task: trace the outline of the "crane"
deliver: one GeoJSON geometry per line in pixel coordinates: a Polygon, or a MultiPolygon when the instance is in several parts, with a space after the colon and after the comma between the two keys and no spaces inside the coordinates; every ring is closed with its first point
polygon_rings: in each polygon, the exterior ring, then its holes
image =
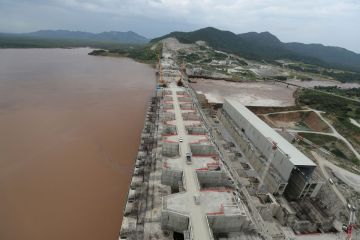
{"type": "Polygon", "coordinates": [[[356,209],[354,206],[349,205],[349,209],[350,213],[348,226],[347,226],[346,230],[347,236],[346,240],[351,240],[352,238],[353,228],[355,227],[356,217],[355,215],[356,209]]]}
{"type": "Polygon", "coordinates": [[[158,60],[159,66],[159,82],[160,86],[165,87],[167,86],[167,84],[164,80],[163,77],[162,66],[160,56],[158,60]]]}
{"type": "Polygon", "coordinates": [[[272,151],[271,151],[267,161],[267,163],[264,170],[260,180],[260,183],[258,189],[259,193],[262,189],[264,184],[264,181],[270,167],[272,161],[273,161],[275,154],[276,151],[278,147],[276,142],[271,139],[269,139],[272,144],[272,151]]]}

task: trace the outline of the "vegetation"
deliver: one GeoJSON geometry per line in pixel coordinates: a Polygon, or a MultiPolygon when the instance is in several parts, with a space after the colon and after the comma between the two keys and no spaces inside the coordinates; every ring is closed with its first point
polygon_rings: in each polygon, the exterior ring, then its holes
{"type": "Polygon", "coordinates": [[[47,39],[35,37],[20,37],[8,35],[0,35],[0,48],[67,48],[86,47],[107,49],[111,49],[128,47],[133,45],[127,44],[123,44],[116,42],[104,41],[92,40],[70,39],[47,39]]]}
{"type": "Polygon", "coordinates": [[[320,44],[313,44],[291,43],[287,43],[283,45],[291,51],[301,55],[310,57],[318,59],[326,63],[326,67],[341,69],[347,71],[351,71],[360,72],[360,54],[355,53],[350,51],[343,48],[337,47],[324,46],[320,44]]]}
{"type": "Polygon", "coordinates": [[[105,56],[108,52],[108,51],[101,49],[97,50],[94,50],[87,55],[93,55],[98,56],[96,55],[101,55],[105,56]]]}
{"type": "Polygon", "coordinates": [[[228,57],[228,55],[220,52],[214,51],[209,51],[208,53],[208,57],[215,60],[226,60],[228,57]]]}
{"type": "MultiPolygon", "coordinates": [[[[266,59],[269,60],[273,60],[281,57],[282,55],[277,49],[259,46],[249,41],[245,40],[233,33],[228,31],[223,31],[213,28],[206,28],[191,32],[174,32],[164,36],[160,38],[153,39],[152,42],[155,42],[168,37],[176,37],[180,42],[185,43],[194,43],[200,40],[206,41],[209,45],[211,47],[215,49],[229,53],[233,53],[248,58],[258,60],[266,59]]],[[[283,50],[287,55],[291,55],[291,52],[287,50],[283,50]]]]}
{"type": "Polygon", "coordinates": [[[199,61],[201,59],[199,55],[195,53],[191,53],[189,54],[179,55],[178,60],[181,62],[192,63],[199,61]]]}
{"type": "Polygon", "coordinates": [[[133,32],[114,32],[116,31],[109,32],[95,33],[75,31],[59,30],[42,30],[37,32],[17,34],[12,34],[0,33],[0,48],[31,48],[38,47],[42,48],[67,47],[82,47],[87,46],[101,48],[113,48],[119,47],[119,44],[146,44],[149,40],[133,32]]]}
{"type": "Polygon", "coordinates": [[[274,76],[275,79],[282,81],[286,81],[287,80],[287,76],[274,76]]]}
{"type": "Polygon", "coordinates": [[[213,49],[209,47],[197,46],[187,50],[181,49],[177,51],[177,62],[180,64],[186,63],[194,69],[197,69],[195,75],[204,77],[208,78],[223,79],[234,81],[249,80],[253,80],[257,78],[257,77],[252,71],[236,67],[242,66],[246,66],[249,64],[247,62],[235,56],[222,52],[213,49]]]}
{"type": "MultiPolygon", "coordinates": [[[[336,86],[315,86],[315,89],[326,92],[332,93],[350,98],[357,100],[360,100],[360,88],[343,89],[339,88],[336,86]]],[[[360,111],[360,108],[356,110],[360,111]]]]}
{"type": "Polygon", "coordinates": [[[358,162],[354,154],[352,154],[345,144],[340,140],[339,141],[336,137],[325,135],[310,133],[299,133],[299,135],[309,140],[315,144],[324,148],[332,153],[336,156],[343,159],[348,160],[356,164],[358,164],[358,162]]]}
{"type": "MultiPolygon", "coordinates": [[[[345,121],[349,118],[360,119],[360,103],[355,101],[349,100],[324,93],[323,93],[309,89],[304,89],[300,92],[298,101],[301,104],[307,105],[313,108],[324,111],[331,115],[333,115],[340,119],[345,121]]],[[[345,92],[349,90],[343,89],[338,89],[339,92],[345,92]]]]}
{"type": "MultiPolygon", "coordinates": [[[[287,59],[304,62],[328,68],[336,68],[348,71],[360,72],[360,55],[347,50],[335,47],[328,47],[318,44],[283,43],[273,35],[269,33],[249,33],[237,35],[228,31],[223,31],[209,27],[191,32],[173,32],[162,37],[153,39],[152,43],[168,37],[174,37],[183,43],[194,43],[199,40],[206,41],[210,47],[222,51],[239,55],[247,58],[261,61],[262,60],[273,62],[278,59],[287,59]]],[[[357,79],[357,76],[351,75],[344,75],[333,72],[328,72],[329,75],[336,74],[335,77],[345,81],[351,80],[352,78],[357,79]]]]}
{"type": "Polygon", "coordinates": [[[289,68],[298,71],[308,72],[310,73],[328,76],[341,82],[360,82],[360,73],[347,71],[342,71],[330,69],[328,69],[314,65],[302,63],[300,62],[298,63],[294,63],[287,65],[289,68]]]}
{"type": "Polygon", "coordinates": [[[324,147],[325,144],[331,142],[336,142],[337,140],[337,138],[332,136],[326,135],[317,134],[311,133],[299,133],[299,135],[309,140],[315,144],[320,146],[324,147]]]}
{"type": "Polygon", "coordinates": [[[152,45],[140,46],[123,47],[123,48],[107,50],[95,50],[89,53],[89,55],[111,56],[113,56],[128,57],[140,62],[153,64],[157,62],[161,53],[161,45],[159,44],[154,47],[152,45]]]}
{"type": "MultiPolygon", "coordinates": [[[[313,108],[326,112],[326,117],[331,120],[333,125],[339,133],[345,137],[354,147],[358,151],[360,151],[360,128],[356,126],[350,122],[350,118],[360,121],[360,103],[356,101],[346,99],[325,93],[320,92],[316,90],[307,89],[303,89],[298,95],[298,103],[302,105],[307,105],[313,108]]],[[[346,92],[351,90],[341,89],[337,89],[337,93],[343,95],[341,92],[346,92]]],[[[354,159],[351,160],[358,163],[358,161],[354,159]]]]}
{"type": "Polygon", "coordinates": [[[255,73],[249,70],[244,70],[244,71],[233,73],[232,74],[233,78],[234,76],[236,80],[237,77],[240,77],[240,79],[253,80],[254,80],[258,77],[254,74],[255,73]]]}
{"type": "Polygon", "coordinates": [[[333,78],[341,82],[360,82],[360,73],[344,71],[336,71],[324,70],[321,74],[332,77],[333,78]]]}
{"type": "MultiPolygon", "coordinates": [[[[198,51],[187,53],[186,51],[180,50],[178,52],[178,61],[180,62],[193,63],[200,63],[207,64],[214,60],[215,60],[219,61],[228,59],[229,57],[228,55],[211,49],[202,47],[200,46],[198,51]]],[[[241,61],[237,60],[235,61],[239,62],[241,61]]]]}

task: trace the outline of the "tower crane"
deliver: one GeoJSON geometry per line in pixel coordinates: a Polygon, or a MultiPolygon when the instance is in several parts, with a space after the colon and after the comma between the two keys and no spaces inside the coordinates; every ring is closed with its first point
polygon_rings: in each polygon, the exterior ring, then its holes
{"type": "Polygon", "coordinates": [[[265,178],[268,172],[272,161],[273,161],[275,154],[276,151],[278,147],[278,144],[274,141],[272,139],[268,139],[270,140],[272,144],[272,148],[266,165],[260,180],[260,185],[259,183],[258,191],[260,192],[263,187],[265,178]]]}
{"type": "Polygon", "coordinates": [[[356,208],[353,206],[349,205],[350,216],[349,217],[349,222],[346,229],[347,236],[346,240],[352,240],[352,237],[353,229],[355,226],[356,220],[355,211],[356,213],[356,208]]]}
{"type": "Polygon", "coordinates": [[[166,87],[167,86],[167,82],[163,79],[163,71],[161,62],[160,55],[158,59],[159,69],[159,85],[163,87],[166,87]]]}

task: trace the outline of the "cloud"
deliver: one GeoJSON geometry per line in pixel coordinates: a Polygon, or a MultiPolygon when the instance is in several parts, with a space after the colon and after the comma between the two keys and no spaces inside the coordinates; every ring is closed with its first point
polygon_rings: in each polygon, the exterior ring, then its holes
{"type": "Polygon", "coordinates": [[[304,0],[300,1],[286,0],[186,0],[0,0],[0,31],[30,31],[46,27],[51,28],[75,29],[91,31],[116,30],[133,30],[151,37],[161,35],[176,30],[193,30],[200,27],[213,26],[239,33],[249,31],[270,31],[279,36],[281,40],[288,41],[320,42],[326,44],[344,46],[360,52],[360,47],[355,39],[360,39],[360,34],[357,30],[360,26],[360,0],[304,0]]]}

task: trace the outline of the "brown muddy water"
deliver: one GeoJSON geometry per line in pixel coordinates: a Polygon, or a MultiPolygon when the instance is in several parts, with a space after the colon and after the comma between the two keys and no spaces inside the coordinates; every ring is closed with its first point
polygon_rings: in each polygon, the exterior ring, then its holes
{"type": "Polygon", "coordinates": [[[122,211],[133,169],[133,160],[136,155],[144,120],[146,106],[155,86],[154,70],[148,66],[126,59],[88,56],[89,49],[9,49],[0,51],[0,240],[58,240],[112,240],[117,239],[122,217],[122,211]]]}

